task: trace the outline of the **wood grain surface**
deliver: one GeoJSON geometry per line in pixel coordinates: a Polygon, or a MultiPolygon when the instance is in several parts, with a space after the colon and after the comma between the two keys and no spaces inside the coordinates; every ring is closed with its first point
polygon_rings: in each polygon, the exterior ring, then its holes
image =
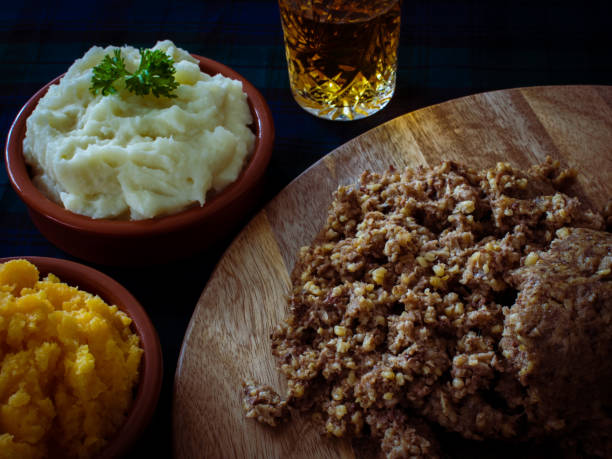
{"type": "Polygon", "coordinates": [[[601,208],[612,195],[612,86],[556,86],[506,90],[469,96],[412,112],[382,125],[337,148],[302,174],[265,207],[244,229],[220,260],[197,305],[185,336],[174,383],[173,426],[174,453],[177,458],[211,457],[286,458],[355,458],[350,443],[321,437],[305,418],[295,419],[279,429],[271,429],[245,417],[241,403],[241,380],[248,378],[273,386],[283,395],[286,384],[276,368],[270,348],[269,334],[285,314],[285,296],[291,287],[289,278],[299,247],[309,244],[324,222],[333,192],[339,185],[355,182],[364,169],[382,173],[390,166],[397,168],[427,164],[433,165],[445,159],[458,160],[480,170],[503,160],[522,168],[541,162],[548,155],[579,171],[577,193],[594,207],[601,208]]]}

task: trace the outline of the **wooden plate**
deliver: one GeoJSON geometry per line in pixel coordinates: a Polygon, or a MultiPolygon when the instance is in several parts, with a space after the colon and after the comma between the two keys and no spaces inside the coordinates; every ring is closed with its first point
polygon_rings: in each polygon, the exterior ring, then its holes
{"type": "Polygon", "coordinates": [[[349,442],[325,439],[301,417],[278,429],[272,429],[244,417],[241,401],[241,379],[251,378],[274,387],[284,394],[285,382],[277,370],[270,349],[269,334],[285,313],[285,297],[290,287],[289,273],[293,268],[298,248],[309,243],[325,221],[327,208],[338,185],[355,182],[364,168],[381,173],[391,165],[397,168],[422,164],[435,164],[444,159],[462,161],[478,169],[503,161],[525,168],[550,156],[579,171],[578,193],[593,206],[601,209],[612,195],[612,86],[561,86],[505,90],[466,97],[409,113],[369,131],[333,151],[297,178],[258,214],[239,235],[222,258],[198,302],[185,336],[175,378],[173,414],[174,454],[180,458],[203,457],[318,458],[355,457],[349,442]]]}

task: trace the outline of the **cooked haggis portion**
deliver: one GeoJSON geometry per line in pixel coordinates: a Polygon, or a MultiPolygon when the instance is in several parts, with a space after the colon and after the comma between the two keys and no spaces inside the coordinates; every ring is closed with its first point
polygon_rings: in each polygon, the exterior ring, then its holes
{"type": "Polygon", "coordinates": [[[437,425],[471,439],[523,439],[558,436],[577,452],[588,442],[591,454],[611,455],[608,412],[612,401],[612,330],[612,235],[605,231],[605,218],[559,190],[575,175],[550,161],[524,172],[503,163],[480,173],[448,161],[436,167],[390,171],[382,175],[364,172],[358,185],[339,187],[329,211],[327,222],[311,246],[302,248],[295,268],[287,318],[272,334],[272,350],[289,384],[284,400],[268,388],[245,382],[245,407],[248,416],[273,425],[292,409],[312,413],[327,434],[339,437],[371,437],[379,446],[380,453],[388,457],[436,457],[440,448],[428,425],[437,425]]]}
{"type": "MultiPolygon", "coordinates": [[[[506,314],[504,332],[499,347],[528,395],[521,405],[528,420],[531,434],[536,435],[558,430],[569,431],[591,429],[593,424],[609,425],[602,433],[607,433],[607,441],[612,442],[612,425],[604,412],[606,407],[612,407],[612,305],[612,233],[582,228],[564,228],[557,231],[558,238],[551,243],[549,250],[533,254],[531,261],[515,271],[512,278],[520,292],[515,303],[506,314]]],[[[612,443],[608,444],[607,455],[605,450],[593,450],[593,441],[584,444],[589,454],[611,457],[612,443]]]]}

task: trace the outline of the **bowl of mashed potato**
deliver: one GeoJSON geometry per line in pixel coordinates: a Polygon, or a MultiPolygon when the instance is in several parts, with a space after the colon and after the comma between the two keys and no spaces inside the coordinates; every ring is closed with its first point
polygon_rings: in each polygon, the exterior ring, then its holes
{"type": "Polygon", "coordinates": [[[0,258],[0,421],[3,427],[0,433],[0,456],[27,458],[58,457],[93,457],[102,458],[121,457],[129,452],[152,418],[158,401],[162,380],[162,353],[157,333],[144,310],[133,296],[119,284],[99,271],[68,260],[40,257],[0,258]]]}
{"type": "Polygon", "coordinates": [[[136,72],[142,55],[133,47],[93,47],[61,76],[53,80],[34,95],[19,112],[9,132],[5,150],[8,175],[13,187],[26,204],[33,222],[45,237],[67,253],[92,262],[111,265],[146,264],[184,257],[200,250],[228,235],[242,222],[257,203],[259,186],[270,158],[274,139],[272,116],[265,100],[254,86],[231,68],[207,58],[190,54],[166,40],[156,44],[150,51],[161,51],[172,60],[177,86],[170,97],[135,93],[119,83],[111,95],[91,92],[93,69],[118,49],[127,72],[136,72]]]}

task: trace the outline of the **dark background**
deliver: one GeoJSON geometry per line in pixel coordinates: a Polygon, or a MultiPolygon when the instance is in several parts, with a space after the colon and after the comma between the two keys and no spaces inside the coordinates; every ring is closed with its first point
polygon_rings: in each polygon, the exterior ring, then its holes
{"type": "MultiPolygon", "coordinates": [[[[179,47],[229,65],[253,83],[267,99],[274,117],[276,137],[272,158],[266,174],[262,200],[254,213],[300,173],[331,150],[375,126],[412,110],[477,92],[525,86],[572,84],[612,84],[612,8],[609,2],[506,1],[504,7],[488,1],[404,1],[396,94],[390,104],[375,116],[355,122],[332,122],[318,119],[301,110],[290,96],[277,1],[147,1],[35,2],[25,0],[3,5],[0,9],[0,130],[4,143],[10,124],[21,106],[43,85],[64,71],[92,45],[129,45],[151,47],[158,39],[172,39],[179,47]]],[[[212,270],[235,234],[229,234],[217,247],[179,262],[135,269],[94,266],[126,286],[140,300],[158,330],[163,349],[165,369],[163,389],[156,414],[133,456],[171,457],[171,410],[173,377],[184,333],[194,308],[212,270]]],[[[9,185],[3,160],[0,164],[0,256],[36,255],[73,258],[48,243],[31,223],[24,206],[9,185]]]]}

